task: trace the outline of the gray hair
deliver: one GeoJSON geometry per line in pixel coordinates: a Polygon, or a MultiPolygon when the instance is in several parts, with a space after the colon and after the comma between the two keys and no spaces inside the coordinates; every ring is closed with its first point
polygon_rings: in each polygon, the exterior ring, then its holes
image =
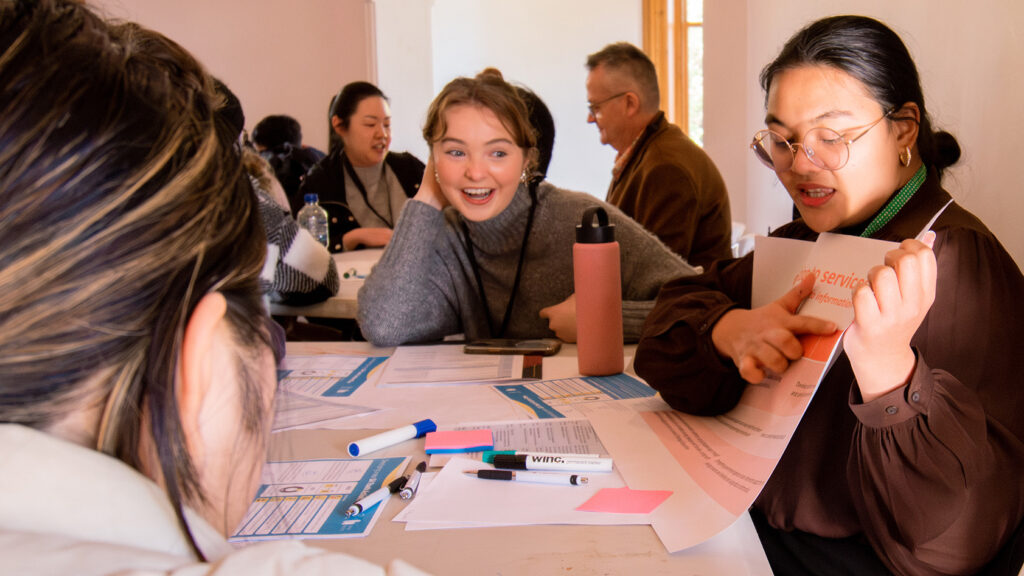
{"type": "Polygon", "coordinates": [[[641,100],[641,105],[644,109],[657,110],[660,105],[660,94],[656,70],[652,61],[642,50],[627,42],[618,42],[606,46],[599,51],[588,56],[586,63],[587,68],[592,71],[599,66],[625,77],[634,83],[641,100]]]}

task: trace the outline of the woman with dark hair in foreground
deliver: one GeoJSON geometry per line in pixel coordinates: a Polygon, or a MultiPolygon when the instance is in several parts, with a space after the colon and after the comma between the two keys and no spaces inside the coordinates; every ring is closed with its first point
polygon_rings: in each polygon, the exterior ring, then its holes
{"type": "Polygon", "coordinates": [[[237,151],[214,116],[222,101],[202,67],[176,43],[134,24],[107,24],[78,1],[41,0],[0,4],[0,320],[0,572],[7,574],[166,573],[182,570],[192,574],[380,574],[384,571],[360,560],[287,541],[234,549],[224,539],[241,521],[257,490],[269,432],[276,381],[276,360],[284,353],[279,331],[264,311],[258,281],[266,251],[255,199],[237,151]]]}

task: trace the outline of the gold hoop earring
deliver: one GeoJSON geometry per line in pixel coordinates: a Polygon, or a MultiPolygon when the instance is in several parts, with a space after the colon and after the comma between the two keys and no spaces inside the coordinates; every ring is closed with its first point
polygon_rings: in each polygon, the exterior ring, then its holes
{"type": "Polygon", "coordinates": [[[911,150],[909,146],[907,146],[904,151],[899,154],[899,160],[901,164],[905,167],[909,167],[912,159],[912,154],[911,150]]]}

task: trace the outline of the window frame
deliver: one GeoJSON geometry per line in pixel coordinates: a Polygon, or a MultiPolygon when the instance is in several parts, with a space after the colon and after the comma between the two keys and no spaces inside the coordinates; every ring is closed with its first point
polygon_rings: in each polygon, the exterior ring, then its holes
{"type": "Polygon", "coordinates": [[[643,49],[654,64],[660,87],[660,107],[666,114],[668,120],[689,132],[689,64],[688,47],[690,32],[692,28],[703,28],[703,20],[694,23],[688,19],[687,0],[643,0],[643,49]]]}

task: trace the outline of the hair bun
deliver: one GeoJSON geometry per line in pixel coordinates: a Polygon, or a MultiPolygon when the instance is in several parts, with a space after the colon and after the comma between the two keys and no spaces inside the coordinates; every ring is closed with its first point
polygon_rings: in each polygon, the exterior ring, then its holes
{"type": "Polygon", "coordinates": [[[492,67],[488,67],[483,70],[477,75],[477,79],[482,80],[495,80],[504,81],[503,75],[499,69],[492,67]]]}
{"type": "Polygon", "coordinates": [[[933,134],[933,140],[935,148],[935,168],[941,171],[947,167],[957,163],[961,156],[961,149],[955,137],[947,131],[938,131],[933,134]]]}

